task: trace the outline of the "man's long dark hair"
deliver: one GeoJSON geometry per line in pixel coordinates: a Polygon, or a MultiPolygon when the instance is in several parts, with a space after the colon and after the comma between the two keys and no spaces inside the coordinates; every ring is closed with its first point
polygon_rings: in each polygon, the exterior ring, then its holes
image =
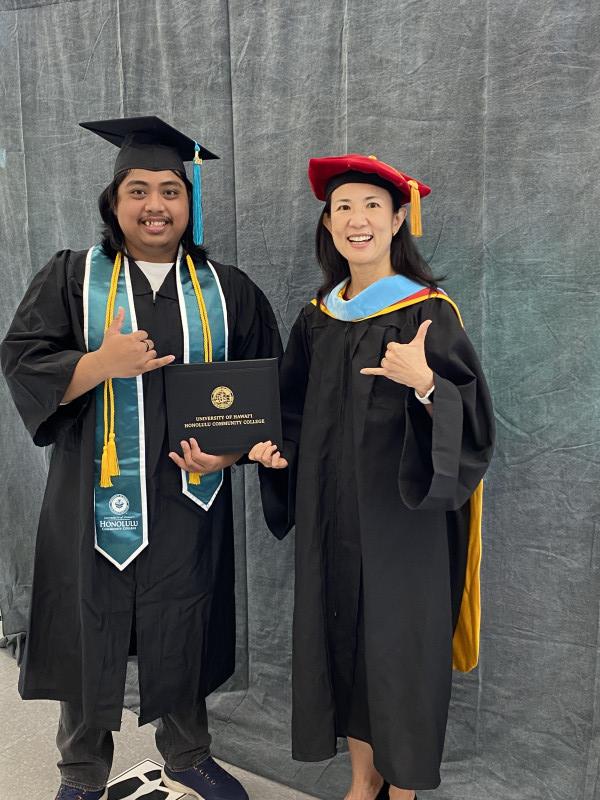
{"type": "MultiPolygon", "coordinates": [[[[120,227],[115,213],[118,189],[120,185],[127,176],[131,170],[125,170],[116,175],[111,182],[103,191],[98,200],[99,211],[104,224],[101,233],[101,243],[105,252],[111,259],[115,258],[117,252],[125,250],[125,241],[123,233],[120,227]]],[[[192,185],[185,174],[177,170],[172,170],[185,184],[188,196],[189,208],[189,219],[188,224],[181,239],[181,244],[184,250],[194,259],[202,263],[206,260],[207,252],[205,248],[194,244],[193,239],[192,194],[192,185]]]]}
{"type": "MultiPolygon", "coordinates": [[[[428,264],[419,252],[408,229],[406,219],[391,240],[390,254],[392,269],[397,273],[405,276],[433,289],[445,278],[434,277],[428,264]]],[[[331,235],[324,223],[324,217],[331,214],[331,197],[326,202],[318,222],[316,232],[316,256],[323,272],[324,281],[317,293],[317,302],[321,302],[329,291],[350,275],[348,262],[336,249],[331,235]]],[[[394,192],[390,192],[395,213],[401,208],[400,197],[394,192]]]]}

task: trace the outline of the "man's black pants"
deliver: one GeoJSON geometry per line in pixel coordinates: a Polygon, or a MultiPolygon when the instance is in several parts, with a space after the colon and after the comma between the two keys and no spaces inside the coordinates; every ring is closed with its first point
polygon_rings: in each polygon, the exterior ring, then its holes
{"type": "MultiPolygon", "coordinates": [[[[112,764],[113,752],[113,739],[111,731],[87,727],[83,722],[81,709],[72,703],[62,701],[57,743],[62,758],[58,763],[62,783],[72,787],[88,790],[101,790],[106,786],[112,764]]],[[[206,705],[204,703],[189,711],[166,715],[161,718],[155,735],[157,747],[169,768],[176,771],[190,768],[201,763],[209,757],[211,738],[208,732],[206,705]]]]}

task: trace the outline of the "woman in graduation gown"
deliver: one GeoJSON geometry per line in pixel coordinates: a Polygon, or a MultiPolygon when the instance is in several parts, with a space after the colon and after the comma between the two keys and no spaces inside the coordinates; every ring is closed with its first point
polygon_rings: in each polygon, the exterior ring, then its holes
{"type": "MultiPolygon", "coordinates": [[[[232,506],[229,466],[243,454],[208,456],[192,441],[182,443],[182,453],[169,452],[166,424],[164,367],[173,362],[205,360],[210,339],[213,361],[279,356],[282,349],[273,313],[263,293],[237,268],[208,261],[198,242],[198,208],[191,214],[192,188],[185,175],[183,161],[194,158],[196,143],[156,118],[132,118],[84,125],[120,146],[113,181],[99,199],[105,227],[102,244],[85,251],[61,250],[33,279],[1,347],[2,367],[18,410],[37,446],[54,445],[37,538],[30,624],[20,682],[21,697],[62,700],[58,742],[62,757],[60,798],[103,799],[112,757],[112,731],[120,728],[128,653],[138,653],[141,724],[160,718],[156,742],[166,761],[163,778],[172,788],[211,800],[248,800],[241,785],[210,758],[205,697],[231,675],[234,669],[235,629],[232,506]],[[119,467],[111,453],[114,429],[119,467]]],[[[201,149],[203,159],[215,156],[201,149]]]]}
{"type": "Polygon", "coordinates": [[[413,234],[420,235],[420,199],[430,188],[372,157],[353,155],[310,160],[309,178],[316,197],[326,202],[317,227],[317,255],[326,279],[315,300],[302,309],[291,333],[280,371],[285,438],[281,451],[269,442],[254,447],[249,458],[259,461],[265,517],[273,533],[281,538],[296,524],[296,564],[293,639],[293,758],[306,762],[333,757],[338,736],[348,737],[352,766],[352,786],[345,800],[372,800],[376,797],[412,800],[415,790],[438,787],[453,666],[466,671],[476,666],[478,645],[481,482],[492,453],[494,434],[493,412],[485,379],[454,302],[436,285],[406,226],[406,204],[410,203],[413,234]]]}

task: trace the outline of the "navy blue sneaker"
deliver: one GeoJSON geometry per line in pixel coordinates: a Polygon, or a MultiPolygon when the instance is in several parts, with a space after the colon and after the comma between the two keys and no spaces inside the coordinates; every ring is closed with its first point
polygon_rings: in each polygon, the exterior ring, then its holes
{"type": "Polygon", "coordinates": [[[76,788],[61,784],[54,800],[108,800],[108,793],[106,789],[96,790],[85,790],[76,788]]]}
{"type": "Polygon", "coordinates": [[[162,780],[165,786],[171,789],[186,793],[200,800],[249,800],[248,795],[240,782],[209,757],[197,766],[181,771],[173,771],[165,764],[162,774],[162,780]]]}

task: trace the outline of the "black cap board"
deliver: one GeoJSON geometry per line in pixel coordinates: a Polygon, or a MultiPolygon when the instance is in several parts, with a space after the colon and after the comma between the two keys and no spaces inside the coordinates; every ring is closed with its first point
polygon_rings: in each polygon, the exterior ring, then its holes
{"type": "Polygon", "coordinates": [[[115,165],[115,175],[126,169],[145,169],[154,171],[167,170],[175,170],[184,171],[184,161],[193,161],[196,153],[201,160],[218,159],[216,155],[201,146],[196,152],[197,143],[156,116],[145,116],[113,119],[79,123],[81,127],[89,130],[120,148],[115,165]]]}

